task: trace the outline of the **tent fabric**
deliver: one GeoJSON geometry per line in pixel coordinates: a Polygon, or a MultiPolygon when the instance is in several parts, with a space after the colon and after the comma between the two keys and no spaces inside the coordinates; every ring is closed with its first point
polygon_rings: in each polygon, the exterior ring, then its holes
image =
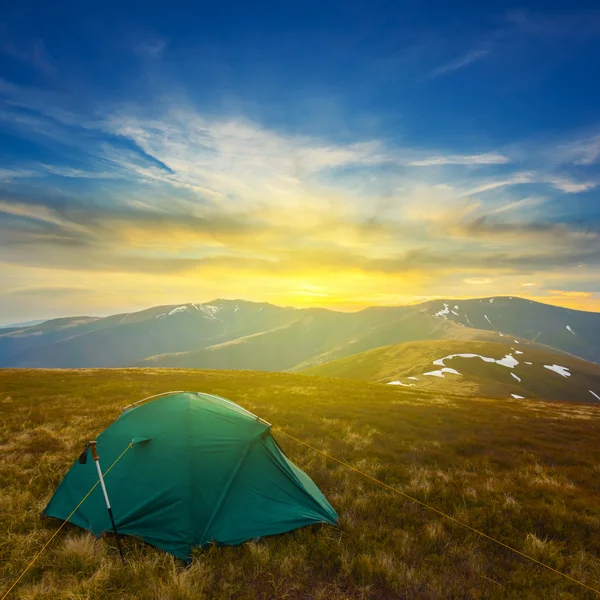
{"type": "MultiPolygon", "coordinates": [[[[189,560],[193,547],[202,547],[212,542],[225,545],[237,544],[252,538],[281,533],[313,523],[337,523],[338,516],[314,482],[285,456],[272,436],[269,424],[234,403],[219,397],[192,391],[165,396],[127,410],[97,438],[97,448],[103,470],[107,469],[128,445],[132,446],[106,477],[106,487],[119,533],[135,536],[184,560],[189,560]]],[[[66,475],[42,514],[64,520],[97,481],[97,472],[91,459],[84,464],[76,461],[66,475]]],[[[69,521],[99,536],[112,528],[100,486],[98,485],[69,521]]]]}

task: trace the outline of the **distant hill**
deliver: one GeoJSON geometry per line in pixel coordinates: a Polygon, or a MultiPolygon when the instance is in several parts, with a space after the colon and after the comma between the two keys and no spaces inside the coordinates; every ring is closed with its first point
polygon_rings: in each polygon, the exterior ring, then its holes
{"type": "Polygon", "coordinates": [[[0,332],[0,365],[19,367],[53,367],[68,368],[91,367],[111,367],[131,365],[153,354],[193,350],[279,326],[289,320],[296,309],[277,307],[269,304],[247,303],[240,301],[217,301],[213,303],[160,306],[137,312],[120,314],[103,318],[83,317],[51,320],[40,325],[6,333],[0,332]]]}
{"type": "Polygon", "coordinates": [[[153,356],[142,361],[138,366],[148,366],[222,369],[233,368],[271,371],[298,370],[386,344],[413,340],[458,338],[465,339],[493,337],[491,333],[461,327],[454,323],[438,319],[422,310],[402,307],[395,311],[372,309],[350,314],[315,309],[296,311],[288,322],[278,327],[208,346],[194,351],[153,356]]]}
{"type": "Polygon", "coordinates": [[[10,323],[11,324],[0,325],[0,330],[5,329],[21,329],[25,327],[29,327],[40,324],[46,321],[48,319],[35,319],[37,320],[32,320],[24,322],[10,323]]]}
{"type": "Polygon", "coordinates": [[[407,343],[378,348],[304,370],[304,374],[350,379],[357,379],[435,392],[496,398],[535,399],[600,403],[600,365],[571,356],[557,353],[549,348],[523,341],[513,340],[508,343],[502,342],[443,340],[407,343]]]}
{"type": "Polygon", "coordinates": [[[208,303],[160,306],[137,312],[120,314],[102,318],[85,316],[50,320],[37,325],[0,330],[0,367],[56,367],[61,368],[147,366],[198,368],[278,370],[299,370],[390,344],[426,340],[473,340],[502,342],[506,338],[532,341],[597,362],[600,358],[600,314],[565,309],[516,298],[497,298],[427,302],[419,305],[392,307],[371,307],[351,314],[318,308],[301,309],[237,300],[216,300],[208,303]]]}
{"type": "Polygon", "coordinates": [[[468,327],[498,332],[505,336],[514,336],[556,348],[594,362],[600,362],[600,314],[564,308],[532,301],[516,297],[490,297],[488,298],[461,300],[444,300],[425,303],[429,310],[440,318],[468,327]]]}

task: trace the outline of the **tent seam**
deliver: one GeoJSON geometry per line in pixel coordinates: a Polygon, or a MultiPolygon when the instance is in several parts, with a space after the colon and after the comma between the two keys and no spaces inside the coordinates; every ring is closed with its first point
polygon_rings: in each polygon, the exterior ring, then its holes
{"type": "MultiPolygon", "coordinates": [[[[320,502],[317,501],[309,490],[305,487],[303,482],[299,479],[293,471],[288,471],[282,467],[282,466],[275,458],[271,450],[263,443],[268,456],[272,463],[278,468],[281,473],[295,484],[309,500],[313,507],[316,507],[319,512],[324,510],[320,502]]],[[[272,433],[270,436],[271,440],[275,442],[276,447],[280,449],[272,433]]],[[[295,464],[287,457],[284,452],[284,456],[290,463],[295,464]]]]}
{"type": "MultiPolygon", "coordinates": [[[[194,460],[193,453],[189,451],[191,440],[191,427],[192,419],[190,414],[188,414],[187,425],[187,434],[188,464],[188,478],[187,476],[188,484],[188,520],[190,528],[193,532],[195,528],[192,515],[192,502],[190,501],[192,497],[192,466],[196,466],[191,464],[194,460]]],[[[188,410],[191,414],[193,408],[191,399],[188,393],[188,410]]],[[[192,544],[190,546],[189,553],[191,557],[192,544]]]]}
{"type": "Polygon", "coordinates": [[[225,499],[227,496],[233,484],[253,445],[258,440],[254,439],[249,442],[233,470],[217,502],[214,510],[208,522],[202,535],[202,539],[204,540],[206,536],[220,512],[225,499]]]}
{"type": "Polygon", "coordinates": [[[229,405],[231,405],[227,407],[230,411],[236,412],[230,406],[240,409],[249,416],[253,417],[255,419],[260,421],[264,421],[259,417],[240,405],[219,396],[213,394],[203,393],[196,392],[199,396],[204,397],[214,403],[215,403],[215,400],[220,400],[224,402],[229,405]]]}

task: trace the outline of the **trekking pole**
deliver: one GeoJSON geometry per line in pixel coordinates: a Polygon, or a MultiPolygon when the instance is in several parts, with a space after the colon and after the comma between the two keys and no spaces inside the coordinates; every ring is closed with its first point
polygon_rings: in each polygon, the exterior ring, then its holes
{"type": "Polygon", "coordinates": [[[113,515],[112,510],[105,485],[103,476],[99,461],[99,456],[96,447],[96,440],[88,442],[91,450],[92,456],[95,463],[104,497],[110,519],[117,542],[118,548],[123,564],[125,564],[125,560],[119,536],[113,515]]]}

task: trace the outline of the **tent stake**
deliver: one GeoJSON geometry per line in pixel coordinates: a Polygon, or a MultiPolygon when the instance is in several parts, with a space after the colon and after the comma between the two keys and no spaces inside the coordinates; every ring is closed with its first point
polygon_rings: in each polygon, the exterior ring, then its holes
{"type": "Polygon", "coordinates": [[[103,476],[99,461],[99,456],[96,447],[96,440],[88,442],[92,453],[93,459],[95,463],[104,497],[110,519],[117,542],[118,548],[123,564],[126,562],[124,556],[119,536],[114,519],[103,476]]]}

